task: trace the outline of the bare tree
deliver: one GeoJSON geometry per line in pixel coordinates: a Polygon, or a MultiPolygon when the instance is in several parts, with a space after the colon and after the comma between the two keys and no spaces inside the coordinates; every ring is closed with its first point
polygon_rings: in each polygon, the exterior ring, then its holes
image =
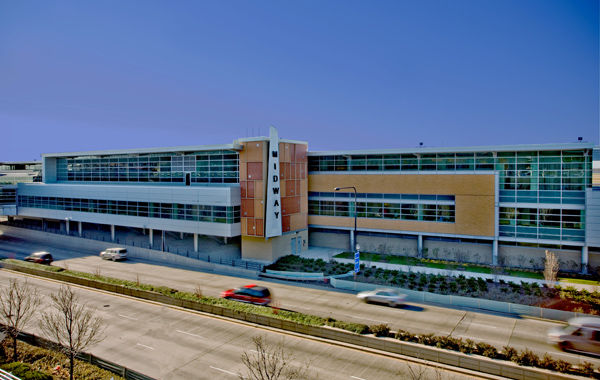
{"type": "Polygon", "coordinates": [[[292,362],[295,358],[285,350],[282,344],[271,346],[267,343],[265,338],[261,336],[257,336],[252,339],[254,348],[253,353],[244,352],[241,358],[243,363],[246,368],[246,374],[239,374],[239,379],[262,380],[283,380],[308,379],[308,370],[310,363],[306,363],[300,367],[293,366],[292,362]]]}
{"type": "Polygon", "coordinates": [[[62,346],[70,361],[70,379],[73,380],[74,366],[74,357],[85,349],[99,342],[104,339],[104,329],[103,320],[95,315],[86,305],[79,302],[79,298],[69,286],[61,286],[59,292],[51,295],[53,310],[43,314],[40,326],[45,335],[62,346]]]}
{"type": "Polygon", "coordinates": [[[557,276],[559,269],[559,261],[557,257],[552,251],[546,250],[545,253],[546,258],[545,261],[544,278],[547,284],[550,285],[554,284],[557,280],[557,276]]]}
{"type": "Polygon", "coordinates": [[[31,287],[26,281],[19,281],[16,279],[9,279],[9,286],[0,288],[0,320],[4,326],[8,336],[12,339],[13,349],[13,361],[18,361],[17,342],[18,335],[30,322],[40,303],[40,298],[36,288],[31,287]]]}

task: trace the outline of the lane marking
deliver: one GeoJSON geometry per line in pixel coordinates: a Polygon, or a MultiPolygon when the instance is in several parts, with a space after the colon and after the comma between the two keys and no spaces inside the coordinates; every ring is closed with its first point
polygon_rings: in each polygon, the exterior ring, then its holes
{"type": "Polygon", "coordinates": [[[118,314],[118,316],[128,319],[137,321],[139,319],[132,317],[121,314],[118,314]]]}
{"type": "Polygon", "coordinates": [[[208,366],[211,368],[225,373],[235,376],[237,376],[239,375],[230,371],[225,370],[217,367],[212,366],[208,366]]]}
{"type": "Polygon", "coordinates": [[[497,329],[497,326],[491,326],[487,324],[474,322],[471,322],[470,325],[483,326],[481,327],[490,328],[497,329]]]}
{"type": "MultiPolygon", "coordinates": [[[[390,323],[390,321],[386,321],[369,318],[366,318],[353,315],[347,314],[342,314],[348,317],[359,319],[376,322],[388,324],[386,323],[390,323]]],[[[404,313],[403,311],[402,313],[404,313]]]]}
{"type": "Polygon", "coordinates": [[[176,330],[176,332],[177,332],[191,336],[203,339],[205,338],[199,335],[184,331],[180,330],[176,330]]]}
{"type": "Polygon", "coordinates": [[[352,378],[359,380],[367,380],[359,377],[353,376],[349,376],[352,378]]]}
{"type": "Polygon", "coordinates": [[[141,346],[148,349],[153,350],[154,350],[154,348],[140,343],[137,343],[138,346],[141,346]]]}

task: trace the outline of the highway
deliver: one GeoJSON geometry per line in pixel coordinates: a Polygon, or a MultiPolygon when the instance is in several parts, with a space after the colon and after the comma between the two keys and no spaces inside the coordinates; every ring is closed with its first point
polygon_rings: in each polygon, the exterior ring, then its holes
{"type": "MultiPolygon", "coordinates": [[[[410,371],[426,371],[425,378],[458,379],[475,379],[476,377],[432,367],[424,367],[419,364],[404,361],[393,355],[385,355],[307,338],[245,323],[103,292],[74,286],[76,292],[85,303],[104,319],[106,328],[104,340],[86,351],[158,379],[238,379],[238,374],[246,372],[241,360],[242,353],[254,355],[252,337],[263,336],[271,347],[280,344],[293,356],[292,365],[297,366],[309,365],[308,379],[373,380],[378,379],[411,378],[410,371]]],[[[25,279],[44,296],[40,310],[48,311],[50,303],[48,295],[59,290],[60,282],[38,278],[0,269],[0,284],[7,284],[10,278],[25,279]]],[[[37,323],[32,323],[26,330],[41,336],[37,323]]]]}
{"type": "Polygon", "coordinates": [[[362,303],[351,292],[337,291],[332,288],[300,286],[279,281],[252,280],[222,275],[175,268],[134,259],[121,262],[102,261],[98,256],[98,252],[78,252],[70,248],[63,247],[40,241],[26,242],[5,235],[0,237],[0,255],[22,258],[27,254],[37,250],[49,250],[57,260],[53,265],[62,266],[74,270],[97,273],[108,276],[167,286],[181,290],[192,291],[198,286],[206,296],[218,296],[222,290],[250,283],[256,283],[270,288],[276,300],[276,305],[283,308],[341,320],[372,324],[387,323],[393,330],[402,329],[415,333],[424,334],[431,333],[472,339],[495,345],[499,349],[506,345],[521,349],[529,348],[541,356],[547,352],[556,358],[570,361],[575,364],[586,360],[600,366],[600,359],[588,356],[563,352],[546,342],[546,333],[552,327],[562,325],[558,322],[492,313],[441,307],[425,304],[410,303],[405,308],[390,308],[386,306],[362,303]]]}

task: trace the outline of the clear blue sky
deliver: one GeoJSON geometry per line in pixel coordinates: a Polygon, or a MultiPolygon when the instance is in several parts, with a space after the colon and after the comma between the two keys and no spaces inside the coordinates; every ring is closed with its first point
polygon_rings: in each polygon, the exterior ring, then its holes
{"type": "Polygon", "coordinates": [[[46,1],[0,0],[0,160],[38,160],[41,153],[122,148],[231,143],[235,138],[267,134],[269,124],[277,127],[282,138],[309,141],[309,150],[367,149],[416,147],[421,140],[426,147],[571,142],[579,136],[597,144],[599,136],[599,2],[595,0],[542,0],[350,1],[46,1]]]}

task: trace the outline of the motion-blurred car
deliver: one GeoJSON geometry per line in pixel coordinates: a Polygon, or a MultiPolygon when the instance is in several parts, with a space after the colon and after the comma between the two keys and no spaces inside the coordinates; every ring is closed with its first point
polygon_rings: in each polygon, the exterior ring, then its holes
{"type": "Polygon", "coordinates": [[[265,306],[272,302],[271,294],[268,288],[260,286],[254,284],[250,284],[243,287],[232,289],[226,290],[221,293],[221,297],[224,298],[249,303],[265,306]]]}
{"type": "Polygon", "coordinates": [[[566,327],[558,327],[551,329],[548,333],[548,339],[549,343],[558,345],[558,347],[566,351],[575,351],[597,355],[600,355],[600,318],[588,317],[571,318],[566,327]]]}
{"type": "Polygon", "coordinates": [[[103,259],[109,259],[113,261],[120,260],[125,260],[127,257],[127,249],[123,248],[107,248],[107,249],[101,252],[100,253],[100,257],[103,259]]]}
{"type": "Polygon", "coordinates": [[[401,293],[395,289],[377,289],[370,291],[364,291],[357,294],[357,297],[368,303],[372,302],[377,303],[381,303],[386,304],[392,307],[396,307],[405,304],[406,295],[401,293]]]}
{"type": "Polygon", "coordinates": [[[50,253],[43,251],[39,251],[41,252],[35,252],[25,258],[25,261],[49,265],[54,261],[52,256],[50,253]]]}

